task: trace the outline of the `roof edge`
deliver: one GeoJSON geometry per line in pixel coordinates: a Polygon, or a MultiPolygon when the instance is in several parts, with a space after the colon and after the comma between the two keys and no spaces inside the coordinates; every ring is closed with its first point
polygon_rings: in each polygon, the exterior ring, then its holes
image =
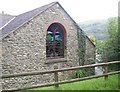
{"type": "Polygon", "coordinates": [[[86,35],[86,36],[90,42],[91,42],[94,47],[96,47],[96,46],[90,38],[86,35]]]}
{"type": "Polygon", "coordinates": [[[0,30],[1,30],[8,24],[13,20],[14,20],[16,16],[15,16],[11,19],[1,27],[0,26],[0,30]]]}
{"type": "Polygon", "coordinates": [[[66,11],[60,4],[59,2],[55,2],[58,4],[59,4],[59,5],[69,17],[73,22],[74,22],[75,26],[79,27],[80,30],[84,32],[74,20],[66,11]]]}
{"type": "MultiPolygon", "coordinates": [[[[4,39],[7,36],[25,24],[29,21],[32,20],[34,17],[38,16],[40,13],[35,14],[33,17],[21,24],[20,26],[16,27],[14,30],[11,31],[12,31],[1,38],[0,39],[4,39]]],[[[42,13],[45,12],[48,8],[52,7],[53,5],[55,5],[55,4],[59,4],[59,2],[53,2],[45,5],[49,5],[52,4],[52,5],[45,9],[44,11],[41,12],[42,13]],[[52,3],[53,3],[53,4],[52,3]]],[[[25,12],[26,13],[32,11],[32,10],[25,12]]],[[[2,28],[0,30],[2,30],[5,26],[2,28]]],[[[43,6],[40,6],[42,7],[45,6],[44,4],[43,6]]],[[[17,15],[16,17],[22,14],[17,15]]],[[[9,23],[12,22],[10,21],[9,23]]],[[[37,9],[36,7],[35,9],[37,9]]],[[[24,14],[24,13],[21,13],[24,14]]],[[[40,7],[39,7],[40,8],[40,7]]],[[[33,10],[34,10],[34,9],[33,10]]],[[[15,17],[14,17],[15,18],[15,17]]]]}

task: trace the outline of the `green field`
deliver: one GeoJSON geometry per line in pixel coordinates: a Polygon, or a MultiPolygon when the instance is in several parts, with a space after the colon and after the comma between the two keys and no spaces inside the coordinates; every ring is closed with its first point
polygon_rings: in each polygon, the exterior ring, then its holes
{"type": "Polygon", "coordinates": [[[91,79],[89,80],[82,81],[70,83],[61,85],[57,88],[53,87],[55,86],[43,87],[30,89],[28,90],[18,91],[21,92],[29,92],[31,90],[33,91],[38,90],[119,90],[118,87],[118,75],[117,74],[115,75],[110,75],[108,78],[108,80],[105,80],[104,77],[91,79]]]}

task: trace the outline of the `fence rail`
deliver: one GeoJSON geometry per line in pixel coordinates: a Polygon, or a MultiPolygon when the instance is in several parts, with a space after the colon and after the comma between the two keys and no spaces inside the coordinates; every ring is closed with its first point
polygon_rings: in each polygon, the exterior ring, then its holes
{"type": "Polygon", "coordinates": [[[12,74],[8,74],[2,75],[2,78],[9,78],[23,76],[29,76],[42,74],[46,74],[50,73],[61,72],[71,70],[75,70],[85,68],[89,68],[98,66],[102,66],[112,64],[120,63],[120,61],[113,61],[115,62],[110,62],[104,63],[94,64],[82,66],[72,67],[69,68],[57,69],[45,71],[41,71],[31,72],[22,73],[12,74]]]}
{"type": "MultiPolygon", "coordinates": [[[[108,78],[108,75],[116,74],[120,73],[120,69],[119,71],[109,72],[109,74],[107,70],[108,66],[108,65],[112,64],[116,64],[120,63],[120,61],[114,61],[112,62],[108,62],[104,63],[94,64],[82,66],[72,67],[68,68],[58,69],[57,65],[55,68],[54,66],[54,70],[44,71],[29,72],[25,73],[12,74],[8,74],[2,75],[2,77],[3,79],[8,78],[10,78],[22,76],[30,76],[34,75],[45,74],[54,73],[55,77],[54,75],[55,82],[51,83],[43,84],[35,86],[22,88],[18,89],[17,90],[29,88],[41,87],[46,86],[50,86],[55,85],[57,87],[60,85],[58,84],[62,84],[74,82],[84,80],[95,78],[101,77],[105,76],[105,80],[107,76],[108,78]],[[60,72],[72,70],[74,70],[86,68],[97,67],[98,66],[105,66],[106,67],[105,72],[104,74],[100,75],[89,76],[87,77],[79,78],[68,80],[62,81],[58,81],[58,75],[59,77],[58,72],[60,72]]],[[[11,90],[16,90],[14,89],[8,89],[11,90]]]]}

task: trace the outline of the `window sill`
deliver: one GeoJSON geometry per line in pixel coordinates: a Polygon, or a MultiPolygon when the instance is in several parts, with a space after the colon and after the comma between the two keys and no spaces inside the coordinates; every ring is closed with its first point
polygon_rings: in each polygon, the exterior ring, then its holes
{"type": "Polygon", "coordinates": [[[50,59],[46,60],[45,64],[54,63],[59,63],[66,62],[68,60],[65,58],[58,58],[56,59],[50,59]]]}

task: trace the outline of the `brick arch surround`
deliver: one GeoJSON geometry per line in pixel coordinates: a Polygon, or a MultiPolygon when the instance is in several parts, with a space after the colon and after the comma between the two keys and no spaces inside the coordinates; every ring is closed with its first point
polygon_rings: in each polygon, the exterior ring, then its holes
{"type": "Polygon", "coordinates": [[[52,56],[52,59],[55,58],[64,58],[64,55],[65,51],[64,51],[66,48],[66,30],[64,26],[60,23],[56,22],[54,22],[51,24],[50,25],[47,30],[46,33],[48,36],[45,37],[47,37],[46,40],[46,55],[47,59],[51,59],[52,56]],[[51,36],[51,40],[50,42],[50,38],[51,36]],[[49,35],[49,40],[48,38],[49,35]]]}

